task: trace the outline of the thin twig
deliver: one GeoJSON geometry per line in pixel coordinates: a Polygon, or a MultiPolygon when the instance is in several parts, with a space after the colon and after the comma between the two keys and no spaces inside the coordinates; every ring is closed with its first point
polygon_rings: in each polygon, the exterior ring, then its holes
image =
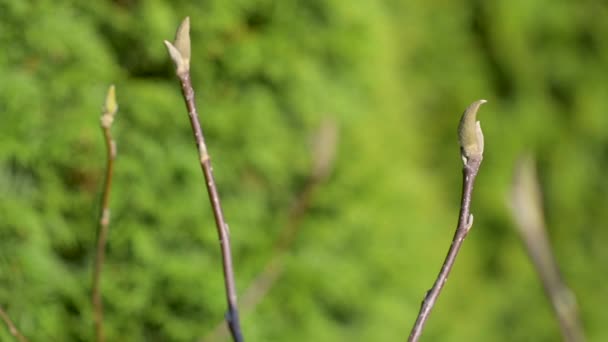
{"type": "Polygon", "coordinates": [[[27,338],[24,337],[16,327],[8,315],[1,306],[0,309],[0,318],[4,321],[7,326],[10,333],[20,342],[28,342],[27,338]]]}
{"type": "Polygon", "coordinates": [[[584,342],[585,338],[578,311],[578,307],[575,296],[565,283],[561,275],[548,238],[543,210],[541,189],[539,184],[534,161],[530,155],[520,158],[516,168],[512,187],[511,206],[512,212],[516,222],[516,227],[528,254],[538,274],[546,294],[552,305],[553,310],[558,321],[564,341],[571,342],[584,342]]]}
{"type": "Polygon", "coordinates": [[[101,119],[101,126],[107,150],[107,158],[106,171],[103,192],[101,202],[101,211],[99,225],[99,230],[97,240],[96,255],[94,268],[92,292],[92,301],[94,316],[95,337],[97,342],[102,342],[105,340],[103,328],[103,305],[100,288],[101,273],[105,258],[105,249],[109,227],[110,219],[110,210],[109,205],[113,174],[114,165],[114,161],[116,157],[116,144],[111,134],[111,127],[118,107],[115,98],[115,89],[113,85],[109,88],[101,119]]]}
{"type": "MultiPolygon", "coordinates": [[[[311,197],[313,192],[316,188],[316,183],[309,181],[302,192],[298,196],[289,213],[286,226],[282,231],[275,248],[275,252],[265,266],[260,274],[256,277],[243,294],[241,302],[241,311],[246,314],[255,308],[266,294],[270,291],[276,281],[283,273],[285,262],[285,255],[294,240],[301,223],[303,217],[310,204],[311,197]]],[[[214,329],[201,339],[201,342],[211,342],[224,340],[227,336],[228,331],[223,321],[216,325],[214,329]]]]}
{"type": "Polygon", "coordinates": [[[228,309],[226,319],[234,341],[239,342],[243,341],[237,304],[237,295],[234,277],[228,226],[225,221],[217,189],[212,170],[211,162],[199,121],[190,74],[190,51],[189,18],[186,18],[177,30],[176,39],[173,44],[167,41],[165,43],[171,57],[176,65],[176,74],[180,80],[182,92],[184,98],[198,151],[199,161],[203,172],[220,242],[225,286],[228,309]]]}
{"type": "Polygon", "coordinates": [[[411,331],[408,341],[413,342],[418,341],[420,337],[425,324],[438,297],[447,280],[463,242],[470,230],[473,224],[473,216],[470,212],[470,205],[474,183],[483,159],[483,135],[478,121],[476,121],[476,114],[480,105],[486,102],[485,100],[480,100],[475,102],[465,110],[459,128],[459,137],[461,148],[461,154],[464,162],[463,173],[463,185],[461,205],[457,228],[447,255],[436,280],[431,289],[427,292],[423,301],[416,321],[411,331]]]}
{"type": "MultiPolygon", "coordinates": [[[[294,242],[302,222],[312,202],[313,196],[317,188],[327,180],[333,166],[338,136],[338,128],[332,120],[324,120],[320,126],[312,152],[314,161],[312,166],[310,175],[303,189],[297,196],[289,211],[286,224],[282,230],[274,248],[274,253],[261,272],[253,281],[245,291],[242,298],[241,305],[242,312],[246,314],[254,309],[268,293],[283,273],[285,264],[285,257],[294,242]]],[[[220,341],[226,339],[228,331],[221,321],[213,330],[199,341],[204,342],[220,341]]]]}

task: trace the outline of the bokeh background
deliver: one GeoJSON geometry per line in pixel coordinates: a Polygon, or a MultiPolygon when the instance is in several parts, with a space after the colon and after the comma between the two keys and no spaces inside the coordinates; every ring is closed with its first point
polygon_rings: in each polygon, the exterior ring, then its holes
{"type": "MultiPolygon", "coordinates": [[[[183,101],[162,39],[172,39],[177,25],[186,16],[192,17],[192,71],[202,121],[231,232],[238,290],[242,294],[271,260],[281,260],[283,271],[268,293],[258,297],[259,305],[241,314],[247,341],[405,341],[417,313],[422,297],[434,280],[456,226],[461,187],[461,163],[455,129],[462,111],[470,102],[485,97],[489,102],[479,110],[486,141],[485,157],[473,198],[475,224],[425,330],[425,341],[559,341],[559,327],[516,231],[507,203],[515,160],[524,150],[536,154],[550,237],[563,275],[578,298],[588,341],[608,341],[608,261],[607,200],[608,128],[608,5],[600,1],[480,1],[204,0],[0,1],[0,303],[31,341],[91,341],[93,337],[90,286],[105,157],[99,119],[108,84],[116,84],[119,110],[113,129],[118,145],[109,242],[102,283],[108,341],[198,341],[208,335],[224,317],[225,303],[218,242],[183,101]],[[314,178],[318,156],[334,148],[336,157],[326,163],[326,176],[314,178]],[[287,228],[294,233],[293,242],[278,257],[275,247],[287,228]],[[331,139],[320,139],[318,131],[330,122],[331,139]]],[[[7,328],[0,327],[0,341],[11,341],[7,328]]]]}

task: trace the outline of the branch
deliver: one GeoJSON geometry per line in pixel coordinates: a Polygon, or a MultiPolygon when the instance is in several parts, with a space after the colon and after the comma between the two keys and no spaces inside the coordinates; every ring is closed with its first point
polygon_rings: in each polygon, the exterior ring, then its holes
{"type": "Polygon", "coordinates": [[[483,157],[484,140],[479,121],[476,121],[476,115],[480,105],[486,102],[485,100],[479,100],[470,105],[463,114],[459,127],[459,140],[461,147],[461,155],[464,163],[463,172],[463,187],[461,205],[457,228],[447,255],[436,280],[431,289],[427,292],[423,301],[416,321],[411,331],[408,341],[413,342],[418,341],[420,337],[425,324],[438,297],[442,289],[446,282],[461,247],[473,224],[473,216],[470,212],[470,205],[474,183],[480,167],[483,157]]]}
{"type": "Polygon", "coordinates": [[[95,263],[94,268],[92,294],[92,300],[94,315],[94,322],[96,341],[101,342],[105,341],[103,329],[103,306],[100,289],[100,280],[105,257],[105,247],[109,228],[110,218],[110,212],[109,203],[113,177],[114,161],[116,157],[116,144],[111,134],[111,126],[118,108],[115,97],[115,88],[112,84],[108,91],[101,119],[101,126],[107,150],[107,162],[105,180],[101,202],[101,210],[97,242],[95,263]]]}
{"type": "Polygon", "coordinates": [[[580,342],[585,341],[584,335],[578,312],[578,308],[575,296],[562,279],[547,236],[547,231],[542,206],[542,196],[534,161],[531,156],[525,156],[519,160],[516,168],[512,187],[511,202],[511,209],[516,222],[516,228],[525,246],[527,252],[539,276],[545,292],[551,303],[565,341],[572,342],[580,342]]]}
{"type": "Polygon", "coordinates": [[[206,185],[215,220],[221,248],[224,278],[228,308],[226,319],[234,341],[239,342],[243,341],[237,305],[236,287],[234,278],[228,225],[225,221],[217,189],[212,170],[211,162],[199,121],[190,74],[190,50],[189,19],[187,16],[177,30],[175,43],[164,41],[170,55],[176,66],[176,74],[180,81],[183,94],[198,151],[199,161],[206,181],[206,185]]]}
{"type": "Polygon", "coordinates": [[[4,311],[2,307],[0,307],[0,318],[4,321],[7,326],[10,333],[20,342],[28,342],[27,338],[24,337],[19,331],[13,323],[6,312],[4,311]]]}
{"type": "MultiPolygon", "coordinates": [[[[292,247],[303,219],[311,204],[315,190],[326,181],[332,169],[335,157],[338,135],[338,128],[332,120],[324,120],[321,125],[315,139],[312,153],[313,161],[311,172],[303,189],[297,196],[289,211],[286,224],[282,230],[274,248],[275,252],[264,267],[262,272],[258,275],[244,292],[241,308],[245,314],[253,310],[268,293],[283,273],[285,264],[285,256],[292,247]]],[[[211,332],[200,340],[209,342],[225,340],[227,333],[224,323],[220,322],[211,332]]]]}

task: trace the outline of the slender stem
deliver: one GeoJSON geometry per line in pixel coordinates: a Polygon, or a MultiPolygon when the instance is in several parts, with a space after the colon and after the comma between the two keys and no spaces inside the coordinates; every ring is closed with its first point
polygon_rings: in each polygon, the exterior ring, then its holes
{"type": "MultiPolygon", "coordinates": [[[[92,302],[93,308],[95,337],[97,342],[103,342],[105,339],[103,328],[103,304],[101,296],[100,284],[103,264],[105,260],[105,248],[108,234],[110,219],[110,210],[109,206],[112,183],[115,157],[117,153],[116,144],[112,136],[110,128],[116,108],[110,109],[105,108],[102,116],[101,125],[107,152],[106,171],[104,185],[101,202],[101,209],[94,267],[92,291],[92,302]]],[[[113,86],[111,89],[112,99],[114,95],[113,86]]]]}
{"type": "Polygon", "coordinates": [[[24,337],[16,327],[11,320],[8,315],[3,309],[4,308],[0,307],[0,318],[4,321],[8,328],[10,333],[19,341],[22,342],[28,342],[27,338],[24,337]]]}
{"type": "Polygon", "coordinates": [[[199,155],[199,161],[206,181],[206,185],[216,225],[221,247],[223,269],[228,309],[226,315],[226,319],[234,341],[239,342],[243,341],[238,311],[236,288],[234,277],[228,226],[225,221],[217,189],[212,170],[211,161],[204,139],[203,133],[200,125],[195,103],[194,90],[192,86],[189,70],[177,74],[181,84],[182,90],[199,155]]]}
{"type": "MultiPolygon", "coordinates": [[[[324,119],[315,135],[315,142],[312,152],[312,166],[307,180],[302,190],[299,191],[294,202],[290,207],[287,216],[286,222],[274,246],[274,253],[264,267],[244,292],[241,302],[241,311],[246,314],[255,308],[270,291],[285,270],[285,257],[296,239],[298,232],[314,198],[315,192],[328,178],[333,168],[339,134],[338,126],[332,119],[324,119]]],[[[209,342],[225,340],[228,333],[221,321],[213,330],[200,340],[200,342],[209,342]]]]}
{"type": "Polygon", "coordinates": [[[478,173],[482,160],[481,155],[477,157],[465,159],[465,164],[463,170],[463,186],[461,206],[458,224],[452,243],[436,280],[432,287],[426,294],[416,321],[411,331],[408,341],[413,342],[418,341],[420,337],[425,324],[440,293],[446,282],[464,240],[472,227],[473,221],[473,217],[470,213],[470,206],[472,193],[475,179],[478,173]]]}
{"type": "Polygon", "coordinates": [[[561,330],[564,341],[571,342],[580,342],[585,341],[584,329],[581,322],[576,298],[563,279],[549,241],[543,208],[542,197],[542,191],[539,183],[534,161],[531,156],[524,156],[518,163],[515,173],[512,189],[511,207],[515,220],[517,230],[525,246],[527,252],[538,274],[546,294],[550,301],[561,330]]]}
{"type": "Polygon", "coordinates": [[[528,253],[538,274],[546,294],[550,301],[561,330],[563,340],[567,342],[580,342],[585,341],[585,337],[579,315],[577,302],[573,293],[567,286],[563,280],[551,250],[548,240],[534,241],[524,241],[528,253]]]}
{"type": "MultiPolygon", "coordinates": [[[[255,308],[266,294],[267,294],[284,271],[284,265],[285,255],[294,241],[303,219],[310,205],[313,193],[319,183],[312,178],[307,184],[302,192],[298,196],[295,202],[292,206],[288,214],[287,223],[280,236],[275,246],[275,251],[271,258],[264,267],[262,272],[257,276],[245,291],[242,298],[241,309],[245,314],[255,308]]],[[[213,330],[200,340],[209,342],[222,340],[226,338],[227,332],[224,325],[220,322],[213,330]]]]}

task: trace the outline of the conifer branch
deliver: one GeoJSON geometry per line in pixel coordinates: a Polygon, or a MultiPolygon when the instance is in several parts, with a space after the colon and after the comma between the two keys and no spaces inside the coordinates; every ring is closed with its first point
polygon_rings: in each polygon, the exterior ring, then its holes
{"type": "Polygon", "coordinates": [[[470,212],[470,205],[474,183],[480,167],[483,157],[483,152],[484,142],[479,121],[476,121],[476,114],[481,104],[485,103],[485,100],[479,100],[470,105],[463,114],[459,127],[459,140],[461,148],[461,155],[464,163],[463,172],[463,186],[460,213],[457,228],[447,255],[436,280],[432,287],[426,294],[421,304],[421,308],[416,321],[411,331],[408,341],[413,342],[418,341],[421,335],[425,324],[437,299],[445,284],[461,247],[473,224],[473,216],[470,212]]]}
{"type": "Polygon", "coordinates": [[[108,91],[101,119],[101,125],[107,152],[107,159],[105,179],[101,202],[101,210],[97,240],[96,254],[93,277],[92,296],[92,301],[94,317],[95,338],[97,342],[102,342],[105,340],[103,328],[103,304],[101,296],[100,284],[103,264],[105,259],[105,248],[108,234],[110,219],[110,209],[109,205],[115,159],[117,154],[116,145],[111,133],[111,126],[118,108],[115,96],[115,88],[112,84],[108,91]]]}
{"type": "Polygon", "coordinates": [[[217,188],[213,174],[210,158],[199,121],[190,73],[190,51],[189,18],[187,17],[178,28],[174,44],[164,41],[170,55],[176,66],[176,74],[180,81],[182,92],[184,98],[198,151],[199,161],[203,172],[220,242],[227,303],[228,309],[226,315],[226,320],[231,332],[234,342],[243,342],[237,303],[237,295],[232,260],[229,229],[225,220],[217,188]]]}
{"type": "Polygon", "coordinates": [[[10,333],[20,342],[28,342],[27,338],[24,337],[16,327],[8,315],[1,306],[0,309],[0,318],[4,321],[7,326],[10,333]]]}
{"type": "Polygon", "coordinates": [[[530,156],[520,158],[516,168],[513,181],[511,199],[511,208],[516,224],[517,230],[525,246],[527,252],[538,274],[546,294],[552,305],[553,310],[559,324],[564,341],[569,342],[584,342],[585,338],[580,318],[576,297],[563,280],[553,253],[547,232],[543,210],[541,189],[538,180],[534,159],[530,156]]]}

